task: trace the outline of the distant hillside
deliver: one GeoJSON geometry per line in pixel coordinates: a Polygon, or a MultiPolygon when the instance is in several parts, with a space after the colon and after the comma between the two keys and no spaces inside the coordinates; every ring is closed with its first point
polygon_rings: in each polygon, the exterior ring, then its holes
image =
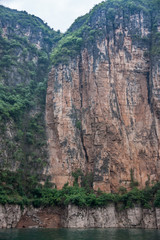
{"type": "Polygon", "coordinates": [[[44,117],[45,111],[45,103],[47,82],[49,67],[49,54],[52,48],[56,46],[57,42],[61,37],[61,33],[57,32],[50,28],[40,19],[23,11],[21,12],[0,6],[0,166],[10,170],[24,170],[25,174],[38,174],[39,178],[47,164],[48,160],[44,117]]]}

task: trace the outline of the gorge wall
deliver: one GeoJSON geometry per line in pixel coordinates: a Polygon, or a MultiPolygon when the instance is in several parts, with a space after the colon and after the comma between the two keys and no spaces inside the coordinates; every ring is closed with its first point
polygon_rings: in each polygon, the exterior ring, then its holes
{"type": "Polygon", "coordinates": [[[25,12],[20,12],[0,6],[0,147],[0,184],[2,196],[1,203],[9,202],[8,196],[12,195],[16,204],[15,193],[23,197],[27,195],[32,198],[35,189],[44,186],[51,189],[50,180],[59,190],[67,183],[72,186],[74,181],[73,173],[79,171],[78,183],[82,182],[82,175],[90,178],[90,187],[97,191],[99,189],[105,192],[117,192],[122,186],[128,190],[137,185],[141,188],[159,182],[160,172],[159,145],[160,137],[160,43],[160,9],[159,0],[124,0],[110,0],[97,5],[87,14],[77,19],[64,35],[51,29],[42,20],[25,12]],[[48,74],[50,69],[49,80],[48,74]]]}
{"type": "Polygon", "coordinates": [[[42,20],[26,13],[13,10],[0,6],[0,204],[0,228],[29,227],[42,227],[46,228],[63,227],[87,228],[94,227],[113,227],[160,228],[160,185],[151,186],[159,181],[160,173],[160,155],[159,150],[160,136],[160,0],[109,0],[95,6],[88,14],[77,19],[65,34],[50,29],[42,20]],[[125,193],[135,186],[141,188],[148,187],[142,192],[134,188],[131,192],[125,193]],[[77,182],[82,188],[67,186],[77,182]],[[113,194],[106,194],[98,190],[115,193],[119,191],[119,195],[113,194]],[[126,209],[136,203],[142,203],[130,209],[126,209]],[[81,206],[93,206],[80,208],[69,203],[81,206]],[[106,207],[107,202],[115,202],[106,207]],[[62,191],[56,190],[61,188],[66,184],[62,191]],[[24,205],[24,209],[19,208],[24,205]]]}
{"type": "MultiPolygon", "coordinates": [[[[158,181],[160,174],[160,160],[159,155],[160,133],[160,68],[159,47],[160,25],[160,12],[158,7],[151,11],[148,4],[145,9],[134,5],[133,8],[123,5],[117,6],[111,3],[105,2],[98,6],[87,16],[78,20],[71,27],[67,36],[71,37],[75,32],[83,41],[80,51],[75,55],[68,58],[68,63],[58,62],[53,62],[55,63],[50,73],[47,92],[46,111],[46,120],[50,161],[50,165],[49,172],[52,177],[52,182],[54,182],[58,188],[62,188],[66,182],[73,183],[72,173],[81,168],[85,175],[90,172],[93,174],[93,186],[95,190],[101,189],[106,192],[116,191],[122,186],[129,188],[131,182],[138,182],[140,187],[144,187],[148,182],[151,183],[158,181]]],[[[60,45],[62,53],[66,45],[69,49],[69,43],[64,40],[64,44],[60,45]]]]}
{"type": "Polygon", "coordinates": [[[106,207],[100,208],[83,208],[72,205],[64,208],[52,207],[35,209],[33,207],[21,209],[20,206],[14,205],[6,205],[4,206],[0,205],[0,228],[61,228],[59,227],[68,228],[135,228],[156,229],[160,229],[160,210],[152,208],[150,209],[142,209],[141,207],[137,206],[131,209],[120,210],[113,204],[111,204],[106,207]]]}

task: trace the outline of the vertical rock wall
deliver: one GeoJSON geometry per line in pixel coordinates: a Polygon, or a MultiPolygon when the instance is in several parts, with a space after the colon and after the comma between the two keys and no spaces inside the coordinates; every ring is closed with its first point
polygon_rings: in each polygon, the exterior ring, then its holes
{"type": "MultiPolygon", "coordinates": [[[[102,30],[105,35],[102,40],[97,40],[92,47],[86,46],[77,57],[69,62],[69,65],[60,65],[52,70],[49,78],[46,108],[46,119],[48,136],[50,159],[50,173],[53,181],[60,189],[66,182],[73,183],[72,172],[79,168],[85,173],[92,172],[94,177],[94,190],[100,189],[107,192],[118,190],[120,186],[129,187],[131,180],[138,181],[140,187],[144,187],[147,181],[152,183],[158,180],[160,175],[159,144],[160,137],[159,120],[159,93],[160,69],[159,58],[150,54],[153,42],[152,40],[153,34],[152,32],[153,16],[147,14],[142,11],[136,14],[130,14],[126,20],[124,11],[119,12],[110,27],[106,19],[106,25],[103,11],[97,14],[91,23],[96,28],[100,28],[99,24],[103,23],[102,30]]],[[[160,24],[157,19],[157,25],[156,32],[160,31],[160,24]]]]}
{"type": "Polygon", "coordinates": [[[160,229],[160,210],[152,208],[150,209],[142,209],[141,207],[137,206],[131,209],[120,210],[113,204],[108,205],[108,206],[100,208],[85,208],[79,207],[72,205],[66,206],[65,208],[53,207],[40,208],[26,207],[22,210],[18,205],[0,205],[0,228],[45,228],[85,228],[135,228],[156,229],[160,229]]]}

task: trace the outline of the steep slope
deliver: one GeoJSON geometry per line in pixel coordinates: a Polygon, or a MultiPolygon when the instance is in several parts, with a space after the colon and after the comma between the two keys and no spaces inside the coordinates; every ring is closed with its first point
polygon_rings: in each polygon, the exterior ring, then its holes
{"type": "Polygon", "coordinates": [[[160,176],[159,146],[160,142],[160,94],[160,8],[159,1],[108,0],[96,6],[89,14],[77,19],[52,53],[52,61],[53,67],[51,71],[48,84],[46,108],[46,118],[49,149],[50,165],[49,171],[53,181],[60,189],[66,182],[73,183],[72,173],[80,169],[85,174],[91,173],[93,177],[93,185],[95,190],[100,189],[107,192],[116,191],[122,186],[127,188],[139,185],[141,187],[156,182],[160,176]]]}
{"type": "Polygon", "coordinates": [[[43,179],[42,174],[47,166],[48,158],[46,137],[44,116],[45,114],[46,82],[47,84],[49,61],[49,54],[52,48],[54,47],[61,36],[60,32],[56,32],[48,27],[42,20],[25,12],[20,12],[0,6],[0,167],[7,170],[16,171],[20,170],[22,172],[23,180],[28,175],[40,180],[43,179]]]}

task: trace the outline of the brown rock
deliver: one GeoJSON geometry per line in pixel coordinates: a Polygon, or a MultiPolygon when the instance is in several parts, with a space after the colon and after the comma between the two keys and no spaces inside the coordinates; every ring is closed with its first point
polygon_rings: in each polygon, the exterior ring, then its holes
{"type": "Polygon", "coordinates": [[[136,15],[130,16],[130,20],[124,31],[121,25],[115,30],[115,41],[110,33],[101,41],[97,41],[98,56],[96,56],[87,49],[83,49],[78,57],[70,62],[68,66],[62,65],[52,69],[49,79],[47,95],[46,112],[46,119],[50,159],[50,167],[49,172],[52,177],[52,181],[56,184],[58,188],[62,188],[66,182],[73,183],[72,172],[79,168],[85,173],[89,172],[93,172],[94,178],[94,190],[100,189],[107,192],[116,191],[122,186],[129,188],[131,180],[131,170],[133,174],[134,181],[138,181],[140,187],[144,187],[147,180],[153,182],[158,180],[160,175],[159,148],[160,133],[159,124],[160,115],[159,92],[159,87],[160,74],[158,74],[158,62],[151,61],[148,57],[144,57],[144,54],[148,49],[133,42],[133,40],[129,32],[131,24],[140,27],[142,37],[150,35],[150,28],[145,26],[143,12],[140,16],[136,15]],[[124,35],[123,46],[119,47],[120,42],[119,35],[124,35]],[[81,126],[77,126],[78,121],[81,126]]]}

